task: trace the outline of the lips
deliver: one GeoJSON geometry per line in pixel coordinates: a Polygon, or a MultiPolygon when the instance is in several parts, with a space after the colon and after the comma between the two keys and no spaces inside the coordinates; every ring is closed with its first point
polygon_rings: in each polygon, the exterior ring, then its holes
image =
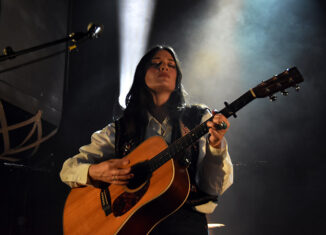
{"type": "Polygon", "coordinates": [[[160,72],[158,77],[169,77],[169,74],[165,72],[160,72]]]}

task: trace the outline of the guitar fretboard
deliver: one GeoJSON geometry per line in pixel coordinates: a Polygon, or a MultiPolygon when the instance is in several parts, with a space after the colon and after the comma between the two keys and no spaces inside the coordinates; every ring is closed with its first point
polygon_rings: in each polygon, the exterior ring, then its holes
{"type": "MultiPolygon", "coordinates": [[[[151,172],[155,171],[157,169],[161,166],[179,153],[185,150],[194,143],[200,138],[208,132],[207,122],[212,120],[213,116],[209,118],[209,119],[197,126],[184,136],[180,138],[173,143],[167,148],[160,153],[149,161],[149,164],[151,172]]],[[[230,104],[226,104],[226,107],[219,112],[227,118],[231,116],[235,116],[235,113],[250,102],[255,99],[252,91],[248,91],[236,100],[230,104]]]]}

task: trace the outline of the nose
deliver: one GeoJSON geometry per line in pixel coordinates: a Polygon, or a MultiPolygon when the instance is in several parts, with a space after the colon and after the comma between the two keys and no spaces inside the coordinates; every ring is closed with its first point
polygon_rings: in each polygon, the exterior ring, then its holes
{"type": "Polygon", "coordinates": [[[160,71],[168,71],[168,67],[167,64],[163,63],[162,63],[160,67],[160,71]]]}

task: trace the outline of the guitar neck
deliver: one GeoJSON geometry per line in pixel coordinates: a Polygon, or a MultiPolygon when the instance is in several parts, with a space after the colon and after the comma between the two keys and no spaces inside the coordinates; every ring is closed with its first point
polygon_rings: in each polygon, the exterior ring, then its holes
{"type": "MultiPolygon", "coordinates": [[[[159,168],[161,166],[179,153],[185,150],[200,138],[208,132],[207,122],[212,120],[213,116],[209,118],[209,119],[197,126],[184,136],[180,138],[173,143],[167,148],[159,154],[150,160],[149,165],[152,172],[159,168]]],[[[244,94],[230,104],[225,103],[226,107],[222,109],[219,113],[223,114],[227,119],[231,116],[236,117],[236,112],[255,99],[254,91],[250,90],[244,94]]]]}

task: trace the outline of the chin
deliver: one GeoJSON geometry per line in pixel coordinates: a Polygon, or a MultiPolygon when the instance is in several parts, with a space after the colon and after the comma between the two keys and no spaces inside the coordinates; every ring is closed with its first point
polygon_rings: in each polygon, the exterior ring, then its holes
{"type": "Polygon", "coordinates": [[[173,87],[169,84],[165,83],[159,83],[161,84],[157,84],[154,86],[148,87],[152,90],[156,92],[170,92],[174,91],[175,87],[173,87]]]}

